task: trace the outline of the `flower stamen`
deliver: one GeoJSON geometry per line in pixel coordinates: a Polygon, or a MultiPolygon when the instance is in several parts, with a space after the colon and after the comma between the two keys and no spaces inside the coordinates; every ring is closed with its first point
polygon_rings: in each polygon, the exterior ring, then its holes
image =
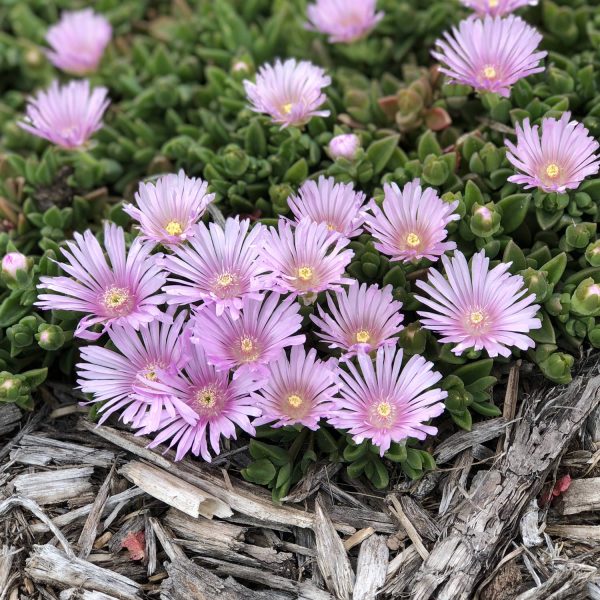
{"type": "Polygon", "coordinates": [[[550,179],[554,179],[557,178],[560,173],[560,169],[558,165],[556,163],[552,163],[547,166],[546,170],[546,174],[550,179]]]}
{"type": "Polygon", "coordinates": [[[165,230],[169,235],[173,236],[180,235],[183,233],[183,229],[180,223],[176,221],[171,221],[165,226],[165,230]]]}
{"type": "Polygon", "coordinates": [[[382,401],[377,405],[376,410],[377,414],[381,417],[385,419],[386,419],[391,415],[392,411],[392,407],[390,403],[386,401],[382,401]]]}
{"type": "Polygon", "coordinates": [[[303,266],[298,269],[298,276],[301,280],[306,281],[310,281],[313,277],[313,271],[311,267],[307,266],[303,266]]]}
{"type": "Polygon", "coordinates": [[[496,78],[497,76],[497,71],[495,67],[491,65],[488,65],[484,67],[483,71],[483,75],[486,79],[491,80],[496,78]]]}
{"type": "Polygon", "coordinates": [[[406,239],[406,243],[409,247],[414,248],[420,245],[421,244],[421,240],[419,236],[415,233],[411,232],[407,234],[406,239]]]}
{"type": "Polygon", "coordinates": [[[293,104],[291,103],[287,103],[282,106],[282,112],[287,115],[288,114],[290,114],[293,108],[293,104]]]}
{"type": "Polygon", "coordinates": [[[216,282],[218,286],[225,287],[231,285],[233,282],[233,276],[230,272],[225,272],[218,276],[216,282]]]}
{"type": "Polygon", "coordinates": [[[371,337],[369,331],[365,330],[359,330],[356,334],[356,339],[357,343],[368,343],[371,337]]]}
{"type": "Polygon", "coordinates": [[[299,395],[295,394],[290,394],[292,395],[289,395],[287,400],[288,400],[289,405],[293,407],[294,408],[298,408],[303,404],[303,400],[299,395]]]}
{"type": "Polygon", "coordinates": [[[130,298],[129,290],[125,288],[118,288],[113,286],[107,289],[103,295],[102,302],[107,310],[114,313],[117,313],[127,308],[130,298]]]}

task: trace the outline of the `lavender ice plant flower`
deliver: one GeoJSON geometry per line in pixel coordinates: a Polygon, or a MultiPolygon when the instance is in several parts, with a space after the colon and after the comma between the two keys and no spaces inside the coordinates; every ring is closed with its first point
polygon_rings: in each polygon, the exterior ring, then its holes
{"type": "Polygon", "coordinates": [[[94,12],[91,8],[63,13],[59,22],[48,29],[46,40],[51,48],[47,53],[48,58],[55,66],[64,71],[76,75],[83,75],[94,72],[97,68],[101,60],[106,47],[110,42],[112,34],[112,27],[106,18],[94,12]]]}
{"type": "MultiPolygon", "coordinates": [[[[166,375],[163,380],[151,384],[157,393],[170,397],[175,407],[174,415],[164,410],[163,416],[158,425],[158,432],[148,447],[153,448],[168,442],[170,448],[176,447],[175,460],[180,460],[188,453],[201,457],[209,463],[211,460],[211,450],[217,456],[220,452],[220,438],[236,439],[236,425],[252,437],[256,432],[248,417],[260,416],[260,411],[250,394],[260,387],[260,382],[250,374],[231,381],[228,371],[219,371],[209,364],[201,347],[196,346],[191,349],[189,360],[182,373],[166,375]]],[[[141,429],[139,433],[147,433],[146,429],[141,429]]]]}
{"type": "Polygon", "coordinates": [[[340,348],[343,353],[342,360],[346,360],[359,353],[368,353],[382,346],[398,344],[396,335],[402,330],[403,316],[401,312],[402,303],[393,299],[391,286],[386,286],[381,290],[377,285],[355,284],[336,292],[335,296],[329,294],[327,300],[328,313],[319,306],[318,316],[311,314],[311,320],[321,329],[315,333],[332,348],[340,348]]]}
{"type": "Polygon", "coordinates": [[[406,184],[402,190],[394,183],[384,185],[384,198],[381,209],[373,199],[368,207],[370,212],[366,219],[366,228],[376,240],[375,248],[395,261],[411,262],[425,258],[434,261],[446,252],[457,247],[454,242],[445,242],[447,235],[446,226],[452,221],[460,219],[459,215],[454,213],[459,201],[448,203],[439,198],[436,191],[431,188],[422,189],[419,180],[415,180],[406,184]]]}
{"type": "Polygon", "coordinates": [[[461,0],[463,5],[473,10],[478,16],[483,17],[487,15],[494,17],[507,15],[523,7],[537,5],[538,1],[536,0],[461,0]]]}
{"type": "Polygon", "coordinates": [[[428,296],[414,295],[417,299],[429,309],[418,311],[423,327],[441,334],[440,342],[456,344],[452,351],[458,355],[471,348],[478,350],[485,349],[490,357],[510,356],[512,346],[526,351],[536,345],[528,334],[530,330],[541,328],[541,321],[535,316],[540,307],[535,302],[535,294],[529,294],[522,277],[508,273],[511,263],[502,263],[490,270],[489,261],[483,250],[473,256],[471,269],[464,255],[456,250],[452,259],[441,257],[447,279],[435,269],[429,269],[428,283],[417,279],[416,285],[428,296]]]}
{"type": "Polygon", "coordinates": [[[214,199],[215,195],[207,193],[208,184],[200,179],[187,177],[182,169],[177,175],[171,174],[161,177],[155,182],[141,183],[135,195],[136,206],[127,203],[123,209],[133,219],[138,222],[141,235],[141,239],[157,244],[170,245],[178,244],[187,239],[193,232],[193,227],[202,217],[207,207],[214,199]]]}
{"type": "Polygon", "coordinates": [[[81,362],[77,364],[78,385],[82,392],[94,396],[90,403],[99,403],[100,424],[116,411],[124,423],[130,423],[137,428],[143,425],[155,430],[164,411],[174,416],[173,404],[167,395],[159,393],[148,384],[157,381],[167,373],[176,374],[183,366],[187,360],[189,344],[189,334],[183,329],[188,313],[183,311],[170,323],[155,321],[140,327],[138,332],[130,325],[114,326],[107,332],[115,350],[95,345],[81,348],[81,362]]]}
{"type": "Polygon", "coordinates": [[[316,350],[312,349],[307,353],[303,346],[296,346],[291,349],[289,360],[285,353],[277,360],[269,365],[268,379],[258,392],[251,394],[255,404],[261,411],[263,415],[253,421],[254,426],[268,424],[275,428],[296,425],[301,425],[313,430],[318,429],[320,419],[328,415],[331,405],[331,399],[338,389],[337,365],[335,361],[324,362],[318,359],[316,350]]]}
{"type": "Polygon", "coordinates": [[[441,374],[432,370],[433,364],[416,354],[402,367],[403,351],[392,346],[377,350],[375,365],[368,355],[362,354],[357,357],[360,372],[352,362],[346,364],[348,370],[339,369],[342,384],[338,397],[334,398],[332,412],[329,422],[336,428],[347,430],[357,445],[368,439],[378,448],[382,457],[393,442],[400,442],[410,437],[422,440],[428,435],[437,434],[437,428],[426,424],[429,420],[440,415],[445,409],[443,401],[447,396],[447,392],[433,386],[443,378],[441,374]]]}
{"type": "Polygon", "coordinates": [[[262,239],[265,230],[264,226],[257,224],[251,230],[248,218],[240,221],[238,217],[226,219],[224,229],[215,223],[207,225],[201,223],[193,227],[189,245],[173,247],[173,255],[166,255],[161,263],[170,275],[168,283],[164,288],[168,304],[186,304],[200,302],[215,307],[217,318],[227,311],[233,319],[237,319],[245,298],[261,300],[263,291],[268,285],[265,274],[269,271],[261,259],[262,239]]]}
{"type": "Polygon", "coordinates": [[[320,176],[317,182],[308,179],[300,188],[297,194],[288,198],[288,204],[297,222],[307,219],[316,223],[324,223],[330,231],[336,232],[347,238],[356,237],[362,233],[362,225],[364,221],[364,205],[366,197],[364,193],[355,191],[352,184],[336,183],[333,177],[328,178],[320,176]]]}
{"type": "Polygon", "coordinates": [[[74,233],[74,241],[68,241],[62,251],[67,262],[58,264],[68,276],[41,277],[38,288],[51,293],[39,293],[36,305],[44,310],[64,310],[88,314],[79,322],[74,335],[89,340],[99,339],[101,333],[90,331],[93,326],[99,324],[103,325],[102,333],[112,326],[129,324],[135,329],[156,319],[167,319],[158,308],[163,299],[157,293],[166,281],[166,276],[156,262],[156,257],[150,255],[151,249],[138,238],[134,240],[128,252],[125,246],[125,236],[122,228],[107,223],[104,228],[104,241],[107,257],[98,241],[89,229],[84,234],[74,233]]]}
{"type": "Polygon", "coordinates": [[[376,12],[377,0],[316,0],[314,4],[310,4],[307,9],[308,23],[307,28],[327,35],[330,43],[350,43],[364,37],[383,19],[384,15],[383,11],[376,12]]]}
{"type": "Polygon", "coordinates": [[[244,80],[244,86],[253,111],[270,115],[274,123],[279,124],[283,127],[304,125],[314,116],[329,116],[330,112],[326,110],[319,110],[327,98],[322,90],[331,84],[331,78],[325,74],[324,70],[307,61],[298,62],[294,59],[289,59],[284,62],[277,59],[273,65],[267,64],[260,67],[256,76],[256,83],[244,80]]]}
{"type": "Polygon", "coordinates": [[[62,86],[55,80],[47,90],[38,92],[36,96],[28,100],[25,119],[17,124],[24,130],[34,135],[45,139],[65,149],[71,149],[78,148],[86,144],[92,135],[102,127],[102,117],[109,104],[107,97],[108,90],[103,87],[92,89],[88,80],[82,81],[72,81],[62,86]]]}
{"type": "Polygon", "coordinates": [[[467,19],[460,22],[458,28],[453,27],[451,33],[446,32],[443,39],[438,39],[436,43],[437,49],[432,51],[432,55],[442,64],[440,71],[449,77],[450,82],[469,85],[480,91],[491,92],[508,97],[510,93],[510,87],[519,80],[530,75],[544,71],[544,67],[539,64],[548,52],[536,51],[543,37],[535,30],[520,18],[512,15],[505,18],[487,16],[483,20],[475,19],[467,19]]]}
{"type": "Polygon", "coordinates": [[[265,237],[263,256],[264,263],[273,271],[272,282],[273,289],[285,293],[296,295],[311,295],[329,289],[339,289],[342,284],[351,284],[354,280],[344,276],[345,269],[355,253],[351,250],[344,249],[349,243],[348,239],[332,233],[325,223],[315,223],[306,219],[294,226],[285,220],[280,218],[278,230],[272,227],[265,237]]]}
{"type": "Polygon", "coordinates": [[[516,125],[517,145],[508,140],[504,140],[508,149],[507,158],[519,172],[507,179],[510,181],[522,185],[526,188],[539,188],[546,192],[564,192],[577,189],[585,178],[598,173],[600,162],[597,152],[599,145],[583,125],[574,120],[570,121],[571,112],[565,112],[560,119],[546,118],[542,120],[541,128],[537,125],[531,126],[529,118],[516,125]]]}
{"type": "Polygon", "coordinates": [[[261,300],[244,297],[240,317],[234,320],[227,312],[219,317],[213,306],[206,306],[198,309],[193,320],[194,330],[193,342],[199,344],[204,349],[208,362],[220,370],[236,369],[234,378],[253,373],[265,378],[268,374],[267,364],[278,358],[286,347],[294,346],[305,343],[305,335],[296,335],[301,328],[302,318],[299,312],[300,306],[291,296],[283,300],[279,294],[272,293],[261,300]]]}

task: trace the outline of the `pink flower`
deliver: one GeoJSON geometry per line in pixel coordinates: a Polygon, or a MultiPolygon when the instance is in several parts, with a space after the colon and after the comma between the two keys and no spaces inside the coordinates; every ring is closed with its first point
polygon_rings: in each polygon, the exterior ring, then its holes
{"type": "Polygon", "coordinates": [[[528,118],[516,126],[517,142],[516,147],[510,140],[504,140],[508,149],[507,158],[520,173],[509,177],[509,181],[523,185],[527,188],[538,187],[547,192],[556,192],[563,193],[570,189],[577,189],[582,181],[587,177],[598,173],[600,161],[596,153],[599,145],[584,126],[576,121],[569,121],[571,114],[566,111],[560,119],[548,118],[542,119],[541,136],[538,125],[532,127],[528,118]]]}
{"type": "Polygon", "coordinates": [[[354,254],[352,250],[342,250],[348,245],[349,240],[331,232],[324,223],[318,224],[305,219],[298,224],[295,228],[284,219],[280,219],[278,230],[272,227],[265,238],[263,261],[273,272],[273,289],[284,293],[289,292],[295,295],[313,294],[329,289],[340,289],[340,285],[351,283],[355,280],[343,276],[346,267],[350,262],[354,254]]]}
{"type": "Polygon", "coordinates": [[[348,372],[340,368],[339,372],[342,383],[339,398],[334,398],[332,415],[329,421],[336,428],[347,430],[357,445],[368,439],[379,448],[381,456],[389,449],[392,442],[399,442],[409,437],[421,439],[437,433],[437,428],[424,424],[429,420],[440,415],[445,407],[442,401],[448,393],[438,388],[430,389],[442,378],[441,374],[432,370],[433,364],[418,355],[412,356],[402,369],[403,350],[390,346],[378,349],[375,365],[369,356],[362,354],[358,356],[360,372],[351,362],[347,363],[348,372]]]}
{"type": "Polygon", "coordinates": [[[26,256],[19,252],[14,251],[6,254],[3,256],[1,265],[2,273],[13,279],[17,276],[17,271],[21,270],[25,271],[28,270],[28,262],[26,256]]]}
{"type": "Polygon", "coordinates": [[[329,36],[329,43],[349,43],[364,37],[383,19],[384,12],[376,12],[376,0],[316,0],[315,4],[308,5],[307,14],[309,21],[307,27],[329,36]]]}
{"type": "Polygon", "coordinates": [[[262,239],[265,229],[262,225],[256,224],[249,233],[250,221],[228,218],[224,229],[212,222],[208,227],[203,222],[193,228],[189,246],[178,246],[173,249],[173,255],[165,256],[161,262],[166,270],[173,275],[164,289],[169,304],[187,304],[200,301],[216,307],[216,314],[219,318],[227,309],[233,319],[237,319],[245,298],[260,300],[266,285],[265,275],[267,268],[259,258],[262,246],[262,239]]]}
{"type": "Polygon", "coordinates": [[[92,403],[102,403],[98,412],[102,415],[99,423],[103,423],[112,413],[119,412],[124,423],[131,423],[136,427],[153,422],[155,430],[163,409],[174,415],[173,405],[167,396],[157,393],[149,386],[149,382],[158,381],[165,373],[177,373],[187,361],[189,336],[182,329],[187,318],[187,312],[183,310],[171,324],[154,321],[140,327],[139,334],[131,325],[115,326],[107,333],[116,351],[98,346],[81,347],[82,362],[77,364],[78,384],[82,392],[93,395],[92,403]]]}
{"type": "Polygon", "coordinates": [[[289,297],[280,302],[280,294],[273,293],[260,300],[244,297],[240,316],[235,321],[227,312],[218,317],[213,307],[203,307],[197,311],[194,320],[194,336],[191,340],[203,347],[209,363],[221,371],[237,368],[233,378],[244,376],[249,372],[256,373],[263,378],[268,372],[266,365],[277,359],[286,347],[304,344],[305,335],[295,335],[301,328],[302,318],[299,312],[299,304],[289,297]]]}
{"type": "Polygon", "coordinates": [[[327,149],[329,154],[332,159],[343,158],[350,160],[354,159],[361,145],[360,138],[354,134],[341,134],[332,138],[327,149]]]}
{"type": "Polygon", "coordinates": [[[219,371],[207,363],[203,350],[194,345],[183,373],[165,376],[164,381],[154,383],[157,392],[170,396],[176,409],[174,414],[165,413],[158,427],[159,431],[148,447],[153,448],[170,440],[169,447],[177,447],[175,460],[180,460],[189,452],[196,456],[201,455],[204,460],[210,462],[211,458],[208,443],[216,456],[220,453],[220,438],[236,439],[236,425],[251,436],[256,433],[248,417],[260,415],[260,410],[250,396],[260,385],[255,378],[248,376],[230,381],[229,372],[219,371]]]}
{"type": "Polygon", "coordinates": [[[104,228],[104,239],[108,262],[99,243],[89,229],[84,234],[74,233],[75,240],[66,242],[67,248],[61,250],[68,262],[58,264],[70,276],[41,277],[38,289],[49,289],[52,293],[39,294],[36,305],[45,310],[63,310],[85,313],[89,315],[80,320],[74,335],[91,340],[99,339],[101,333],[93,333],[90,328],[97,324],[103,324],[103,332],[112,326],[129,324],[135,329],[156,319],[166,318],[158,308],[163,298],[156,294],[167,278],[156,263],[156,258],[150,255],[151,249],[136,238],[127,253],[123,229],[107,222],[104,228]]]}
{"type": "Polygon", "coordinates": [[[326,363],[317,359],[316,350],[312,348],[307,354],[303,346],[296,346],[291,349],[290,359],[283,353],[277,361],[270,364],[268,379],[258,393],[252,393],[252,399],[262,412],[262,416],[253,421],[253,425],[271,424],[275,428],[293,425],[301,425],[313,430],[318,429],[320,419],[328,415],[331,397],[338,391],[336,362],[326,363]]]}
{"type": "Polygon", "coordinates": [[[537,48],[543,37],[538,32],[518,17],[512,15],[506,18],[486,16],[483,20],[467,19],[460,22],[458,28],[452,27],[452,33],[444,33],[444,39],[438,39],[436,43],[438,49],[431,53],[442,65],[439,70],[449,76],[451,82],[469,85],[480,91],[492,92],[508,97],[510,93],[510,87],[519,80],[532,74],[544,71],[544,67],[538,63],[548,54],[544,51],[538,53],[537,48]]]}
{"type": "Polygon", "coordinates": [[[403,316],[400,310],[403,303],[393,300],[392,287],[388,285],[381,290],[376,284],[369,287],[365,284],[359,285],[355,283],[346,290],[342,289],[335,294],[335,302],[332,295],[328,295],[327,304],[330,316],[319,306],[319,316],[311,315],[311,320],[322,330],[316,332],[319,338],[328,343],[330,348],[340,348],[344,353],[342,360],[344,361],[359,353],[368,353],[382,346],[398,344],[396,336],[402,329],[403,316]]]}
{"type": "Polygon", "coordinates": [[[476,12],[478,16],[485,17],[483,16],[489,15],[493,17],[500,16],[504,16],[524,6],[533,6],[538,4],[537,0],[461,0],[462,4],[476,12]]]}
{"type": "Polygon", "coordinates": [[[477,350],[485,349],[490,357],[503,356],[507,357],[511,355],[510,347],[515,346],[522,350],[533,348],[535,343],[527,334],[530,330],[541,328],[541,322],[535,316],[540,307],[535,302],[535,294],[528,294],[521,276],[512,275],[507,272],[511,263],[501,263],[489,271],[489,261],[483,250],[473,257],[470,271],[465,256],[456,250],[453,258],[442,257],[447,280],[437,270],[429,269],[429,283],[417,280],[416,285],[430,297],[414,296],[432,311],[418,311],[423,326],[442,335],[441,343],[457,343],[453,351],[457,356],[469,348],[477,350]]]}
{"type": "Polygon", "coordinates": [[[207,207],[214,199],[215,195],[207,193],[208,184],[200,179],[186,177],[184,171],[180,170],[178,174],[170,174],[160,178],[155,182],[141,183],[138,191],[135,195],[137,207],[130,204],[124,205],[124,211],[140,224],[141,239],[151,241],[157,244],[171,245],[178,244],[187,239],[192,233],[192,228],[202,217],[207,207]]]}
{"type": "Polygon", "coordinates": [[[73,149],[83,146],[95,132],[102,128],[102,117],[109,104],[107,97],[108,90],[102,86],[91,90],[88,80],[82,81],[72,81],[61,87],[57,81],[53,82],[48,90],[39,92],[35,98],[30,98],[27,105],[25,120],[17,123],[21,128],[34,135],[45,139],[65,149],[73,149]]]}
{"type": "Polygon", "coordinates": [[[260,67],[256,79],[256,84],[245,79],[244,86],[253,111],[270,115],[274,123],[280,124],[284,127],[305,125],[313,116],[329,116],[330,112],[326,110],[318,110],[327,98],[321,90],[331,84],[331,78],[326,75],[324,70],[307,61],[298,62],[294,59],[289,59],[282,63],[278,58],[274,65],[267,64],[260,67]]]}
{"type": "Polygon", "coordinates": [[[316,223],[324,223],[330,231],[334,231],[348,238],[356,237],[362,233],[362,225],[364,221],[364,215],[363,208],[366,196],[361,192],[356,192],[351,184],[336,183],[333,177],[327,178],[320,176],[317,184],[311,180],[307,180],[300,188],[297,195],[288,198],[288,203],[297,222],[307,219],[316,223]]]}
{"type": "Polygon", "coordinates": [[[439,198],[436,191],[430,187],[422,190],[419,180],[415,180],[406,184],[402,190],[394,183],[384,185],[384,199],[381,209],[373,199],[368,207],[371,213],[366,219],[366,227],[376,240],[375,248],[395,261],[411,262],[425,258],[434,261],[447,251],[457,248],[455,242],[444,242],[447,236],[446,226],[450,222],[460,218],[454,211],[458,205],[458,201],[448,203],[439,198]]]}
{"type": "Polygon", "coordinates": [[[49,28],[46,36],[46,40],[52,49],[47,51],[48,58],[57,67],[69,73],[77,75],[82,75],[93,72],[97,69],[105,49],[111,39],[112,29],[107,19],[88,8],[77,11],[62,13],[60,22],[49,28]]]}

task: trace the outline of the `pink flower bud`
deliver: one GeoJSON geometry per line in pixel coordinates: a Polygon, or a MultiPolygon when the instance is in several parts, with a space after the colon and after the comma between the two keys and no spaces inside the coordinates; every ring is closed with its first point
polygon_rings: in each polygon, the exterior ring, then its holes
{"type": "Polygon", "coordinates": [[[333,137],[329,144],[328,149],[330,156],[334,159],[341,157],[351,160],[355,157],[360,145],[360,140],[358,136],[354,134],[343,134],[333,137]]]}
{"type": "Polygon", "coordinates": [[[18,270],[27,270],[27,257],[19,252],[9,252],[3,257],[2,262],[2,272],[10,277],[15,278],[18,270]]]}

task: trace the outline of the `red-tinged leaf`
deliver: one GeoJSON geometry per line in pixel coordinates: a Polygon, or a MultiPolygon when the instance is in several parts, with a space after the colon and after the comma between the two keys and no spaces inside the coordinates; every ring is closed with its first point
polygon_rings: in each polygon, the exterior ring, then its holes
{"type": "Polygon", "coordinates": [[[143,531],[139,531],[135,532],[129,532],[122,541],[121,546],[127,549],[131,560],[136,561],[140,561],[145,559],[146,553],[145,535],[143,531]]]}
{"type": "Polygon", "coordinates": [[[433,131],[440,131],[448,127],[452,124],[452,120],[449,114],[441,107],[435,107],[425,111],[425,122],[427,127],[433,131]]]}
{"type": "Polygon", "coordinates": [[[389,119],[394,119],[395,115],[398,110],[398,99],[396,95],[393,95],[384,97],[378,99],[379,106],[383,111],[389,119]]]}
{"type": "Polygon", "coordinates": [[[572,481],[572,477],[568,474],[558,479],[552,491],[552,496],[557,497],[563,493],[568,490],[572,481]]]}

